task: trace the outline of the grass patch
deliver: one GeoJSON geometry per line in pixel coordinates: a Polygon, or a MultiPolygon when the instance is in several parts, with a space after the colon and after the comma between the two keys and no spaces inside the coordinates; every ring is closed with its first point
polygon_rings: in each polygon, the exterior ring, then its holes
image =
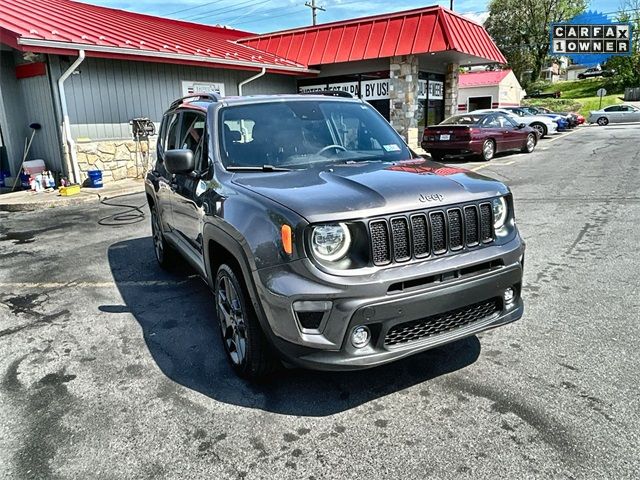
{"type": "Polygon", "coordinates": [[[611,86],[606,84],[610,79],[600,77],[582,80],[557,82],[545,89],[545,92],[552,92],[561,91],[561,99],[527,99],[523,101],[523,105],[542,106],[557,111],[575,111],[587,117],[590,111],[599,109],[600,102],[600,98],[595,95],[599,88],[606,88],[609,94],[602,98],[602,108],[613,104],[622,103],[622,100],[618,97],[623,94],[623,89],[616,91],[611,91],[611,86]]]}
{"type": "MultiPolygon", "coordinates": [[[[585,98],[571,99],[526,99],[522,101],[523,105],[540,106],[547,108],[554,111],[563,112],[577,112],[587,117],[590,111],[599,109],[600,98],[596,96],[583,97],[585,98]]],[[[602,108],[613,104],[622,103],[622,101],[617,94],[604,96],[602,99],[602,108]]]]}

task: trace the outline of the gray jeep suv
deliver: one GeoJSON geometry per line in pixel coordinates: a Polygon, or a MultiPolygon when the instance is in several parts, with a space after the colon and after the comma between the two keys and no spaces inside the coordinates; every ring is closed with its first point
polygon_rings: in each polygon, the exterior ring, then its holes
{"type": "Polygon", "coordinates": [[[525,247],[516,227],[512,196],[504,184],[475,173],[430,162],[413,153],[379,113],[363,101],[334,94],[222,97],[211,93],[176,100],[164,116],[159,134],[156,165],[146,178],[146,191],[152,218],[153,241],[158,262],[165,268],[180,258],[187,260],[206,281],[215,295],[215,308],[227,356],[238,374],[252,379],[270,372],[281,363],[331,371],[373,367],[519,319],[523,313],[521,291],[525,247]]]}

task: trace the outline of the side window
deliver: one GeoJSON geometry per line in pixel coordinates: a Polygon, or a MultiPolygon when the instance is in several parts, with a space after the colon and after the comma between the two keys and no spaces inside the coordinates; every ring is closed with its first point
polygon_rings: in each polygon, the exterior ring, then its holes
{"type": "Polygon", "coordinates": [[[487,117],[482,121],[481,125],[486,128],[498,128],[500,127],[500,123],[495,115],[491,115],[487,117]]]}
{"type": "Polygon", "coordinates": [[[197,112],[186,111],[182,115],[181,126],[180,130],[178,148],[191,150],[194,154],[195,164],[196,170],[202,171],[203,153],[205,145],[204,139],[205,137],[205,116],[197,112]]]}
{"type": "Polygon", "coordinates": [[[168,125],[166,129],[167,135],[164,141],[165,151],[175,149],[177,148],[177,133],[179,122],[180,114],[173,114],[168,121],[168,125]]]}
{"type": "Polygon", "coordinates": [[[604,111],[609,112],[613,112],[620,111],[620,107],[618,106],[612,106],[605,108],[604,111]]]}

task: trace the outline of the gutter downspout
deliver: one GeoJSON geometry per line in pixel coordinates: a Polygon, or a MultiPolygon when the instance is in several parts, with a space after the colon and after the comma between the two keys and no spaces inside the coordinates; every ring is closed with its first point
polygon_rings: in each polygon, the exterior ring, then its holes
{"type": "Polygon", "coordinates": [[[261,72],[243,81],[238,84],[238,95],[241,96],[243,95],[242,88],[247,84],[265,75],[266,71],[266,67],[262,67],[261,72]]]}
{"type": "Polygon", "coordinates": [[[85,51],[81,49],[78,57],[66,71],[61,76],[58,80],[58,88],[63,120],[63,127],[64,135],[68,148],[69,158],[73,172],[74,182],[80,184],[80,174],[75,145],[76,146],[71,134],[66,97],[64,86],[65,81],[85,59],[85,51]]]}

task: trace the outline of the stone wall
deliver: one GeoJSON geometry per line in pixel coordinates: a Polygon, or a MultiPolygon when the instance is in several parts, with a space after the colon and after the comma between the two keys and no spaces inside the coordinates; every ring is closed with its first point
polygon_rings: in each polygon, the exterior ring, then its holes
{"type": "Polygon", "coordinates": [[[418,146],[418,90],[419,84],[418,80],[419,66],[418,57],[414,55],[390,57],[390,78],[389,82],[390,104],[390,123],[407,142],[410,147],[414,148],[418,146]]]}
{"type": "Polygon", "coordinates": [[[444,100],[445,104],[444,113],[445,118],[447,118],[458,113],[458,93],[459,71],[459,65],[454,63],[447,65],[447,72],[445,78],[445,83],[444,88],[445,96],[444,100]]]}
{"type": "Polygon", "coordinates": [[[148,141],[137,142],[130,140],[121,140],[90,142],[78,142],[76,146],[78,163],[83,181],[88,178],[88,170],[101,170],[103,174],[103,181],[107,182],[131,178],[142,178],[146,170],[150,168],[155,157],[156,138],[152,138],[148,141]]]}

